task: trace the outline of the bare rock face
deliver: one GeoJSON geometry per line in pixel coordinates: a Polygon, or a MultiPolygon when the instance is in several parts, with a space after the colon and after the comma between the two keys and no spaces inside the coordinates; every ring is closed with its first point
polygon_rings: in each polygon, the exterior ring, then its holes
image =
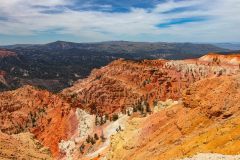
{"type": "Polygon", "coordinates": [[[75,152],[79,153],[79,146],[76,144],[80,144],[78,143],[85,141],[88,136],[89,135],[93,134],[94,129],[95,125],[95,116],[89,114],[83,110],[77,108],[75,113],[77,117],[78,123],[77,129],[76,129],[74,134],[68,139],[67,140],[63,140],[58,144],[59,148],[62,153],[65,153],[67,159],[74,159],[74,152],[77,153],[75,152]]]}
{"type": "Polygon", "coordinates": [[[62,98],[47,91],[39,90],[33,87],[29,86],[25,86],[17,90],[13,91],[4,92],[0,93],[0,128],[3,133],[14,134],[23,132],[28,131],[32,132],[38,140],[46,146],[49,147],[54,157],[55,156],[59,155],[58,143],[62,140],[68,138],[76,130],[78,123],[77,118],[74,111],[69,104],[65,102],[62,98]]]}
{"type": "MultiPolygon", "coordinates": [[[[99,114],[107,113],[108,114],[121,111],[129,107],[133,107],[144,101],[148,102],[151,105],[157,101],[169,99],[178,100],[181,96],[181,92],[195,82],[205,78],[222,76],[225,75],[234,75],[239,73],[239,65],[235,63],[225,63],[225,61],[217,63],[214,61],[207,61],[205,57],[198,59],[174,61],[158,60],[131,61],[119,60],[113,62],[107,66],[98,70],[94,70],[87,79],[80,80],[74,84],[71,88],[66,89],[61,93],[77,106],[87,110],[92,113],[99,114]]],[[[222,57],[219,54],[219,59],[222,57]]]]}
{"type": "Polygon", "coordinates": [[[226,64],[235,65],[239,65],[240,63],[240,53],[236,54],[228,55],[222,55],[211,53],[209,54],[208,54],[200,58],[201,61],[205,61],[207,62],[219,64],[223,64],[228,65],[226,64]]]}
{"type": "Polygon", "coordinates": [[[240,150],[238,146],[240,142],[239,138],[240,130],[239,126],[240,104],[240,77],[239,76],[227,76],[211,78],[199,81],[191,85],[183,94],[183,104],[178,104],[162,110],[151,115],[145,118],[134,118],[128,122],[128,124],[123,131],[113,136],[111,140],[110,150],[106,158],[110,160],[119,160],[123,159],[134,160],[148,159],[155,160],[160,160],[181,159],[181,158],[193,156],[199,153],[215,153],[232,155],[239,154],[240,150]]]}
{"type": "Polygon", "coordinates": [[[93,129],[95,125],[95,116],[93,115],[88,114],[87,112],[78,108],[77,108],[76,112],[79,123],[78,126],[78,135],[76,140],[77,142],[77,139],[82,139],[87,138],[87,136],[93,132],[93,129]]]}
{"type": "Polygon", "coordinates": [[[215,78],[210,78],[206,83],[206,80],[199,81],[193,84],[190,88],[186,89],[183,93],[183,98],[184,106],[192,108],[201,108],[201,111],[209,117],[216,117],[227,118],[231,116],[235,113],[239,111],[240,107],[239,105],[240,91],[239,87],[240,85],[240,77],[238,76],[234,78],[227,77],[220,79],[220,77],[217,81],[215,78]],[[217,96],[218,98],[215,97],[217,96]]]}
{"type": "Polygon", "coordinates": [[[158,101],[156,105],[154,107],[154,112],[158,112],[162,110],[173,106],[181,103],[181,101],[173,101],[172,99],[168,99],[165,101],[158,101]]]}

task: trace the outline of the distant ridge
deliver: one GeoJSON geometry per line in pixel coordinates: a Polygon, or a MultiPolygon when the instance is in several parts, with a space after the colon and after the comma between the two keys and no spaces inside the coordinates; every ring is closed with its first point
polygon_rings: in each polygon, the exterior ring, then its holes
{"type": "Polygon", "coordinates": [[[224,48],[232,50],[240,50],[240,43],[215,43],[217,44],[212,44],[214,45],[221,48],[224,48]]]}
{"type": "Polygon", "coordinates": [[[51,43],[43,44],[21,44],[5,46],[2,46],[2,48],[11,49],[23,49],[46,50],[60,50],[79,49],[94,52],[117,54],[129,54],[133,58],[141,58],[143,54],[145,58],[156,58],[156,55],[163,55],[165,54],[178,55],[178,57],[172,56],[168,57],[168,55],[160,58],[175,59],[179,59],[180,56],[183,59],[188,58],[188,55],[202,55],[206,54],[210,52],[227,52],[231,50],[215,46],[211,44],[184,43],[179,43],[157,42],[140,42],[118,41],[95,42],[91,43],[79,43],[63,41],[56,41],[51,43]]]}

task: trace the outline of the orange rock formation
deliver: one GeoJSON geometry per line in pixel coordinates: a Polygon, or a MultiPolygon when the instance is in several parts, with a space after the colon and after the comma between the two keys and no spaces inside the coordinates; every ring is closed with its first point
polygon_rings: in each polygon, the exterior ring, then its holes
{"type": "MultiPolygon", "coordinates": [[[[88,78],[76,82],[73,86],[62,91],[60,95],[56,95],[44,90],[40,90],[29,86],[25,86],[17,90],[0,93],[0,123],[1,137],[9,139],[10,137],[20,133],[30,131],[42,144],[50,149],[52,156],[59,159],[64,156],[59,149],[59,143],[63,140],[67,141],[78,133],[81,128],[79,115],[84,115],[88,118],[87,113],[76,114],[77,108],[81,108],[93,114],[111,114],[122,111],[126,108],[135,106],[144,101],[148,102],[153,109],[154,103],[161,100],[171,99],[176,100],[182,99],[183,104],[179,104],[144,118],[130,117],[130,121],[125,130],[113,136],[110,147],[110,152],[106,155],[110,159],[147,159],[149,156],[152,159],[169,159],[190,156],[200,152],[215,152],[225,154],[240,154],[237,145],[239,145],[239,104],[240,87],[239,76],[240,71],[239,64],[239,55],[224,56],[224,55],[209,54],[198,59],[194,59],[177,61],[155,60],[134,61],[120,60],[115,61],[107,66],[97,70],[93,70],[91,74],[88,78]]],[[[84,130],[88,130],[88,125],[83,124],[85,128],[84,130]]],[[[1,74],[4,78],[4,72],[0,72],[0,79],[1,81],[1,74]]],[[[67,143],[62,148],[68,148],[67,143]]],[[[27,152],[20,152],[24,154],[27,152]]]]}
{"type": "MultiPolygon", "coordinates": [[[[92,113],[97,113],[97,114],[118,112],[128,107],[132,107],[143,101],[148,101],[151,105],[154,101],[165,100],[170,98],[176,100],[181,98],[181,92],[191,84],[204,78],[213,77],[224,75],[236,75],[239,71],[239,65],[235,64],[215,63],[206,62],[206,56],[199,59],[177,61],[155,60],[146,60],[137,62],[133,61],[118,60],[113,62],[107,66],[98,70],[94,70],[88,78],[76,82],[71,88],[65,89],[62,93],[64,96],[70,98],[74,104],[88,110],[92,113]]],[[[219,59],[226,56],[219,55],[219,59]]],[[[232,59],[234,59],[231,55],[232,59]]]]}
{"type": "Polygon", "coordinates": [[[30,130],[31,132],[35,134],[36,138],[40,140],[44,145],[50,148],[54,156],[59,155],[58,143],[62,140],[68,138],[73,133],[77,126],[76,122],[75,124],[76,118],[74,112],[68,103],[67,103],[58,96],[51,93],[47,91],[42,91],[29,86],[25,86],[17,90],[13,91],[4,92],[0,93],[0,127],[1,131],[8,134],[19,133],[30,130]]]}
{"type": "Polygon", "coordinates": [[[137,160],[139,159],[164,160],[180,158],[194,155],[198,153],[210,153],[233,154],[240,154],[240,150],[239,146],[240,142],[239,136],[240,132],[240,120],[239,116],[240,112],[240,76],[235,76],[231,77],[212,78],[199,81],[195,83],[188,89],[183,92],[183,105],[176,105],[172,107],[151,115],[144,119],[134,118],[130,120],[127,128],[122,132],[115,135],[112,139],[108,159],[126,159],[130,160],[133,159],[137,160]]]}

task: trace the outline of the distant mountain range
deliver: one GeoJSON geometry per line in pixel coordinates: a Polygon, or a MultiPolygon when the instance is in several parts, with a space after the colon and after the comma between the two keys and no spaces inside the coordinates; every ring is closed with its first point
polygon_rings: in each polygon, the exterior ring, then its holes
{"type": "Polygon", "coordinates": [[[240,43],[215,43],[217,44],[212,44],[214,45],[221,48],[224,48],[232,50],[240,50],[240,43]]]}
{"type": "Polygon", "coordinates": [[[99,52],[102,54],[108,54],[121,55],[124,59],[127,53],[127,58],[139,59],[146,58],[155,58],[178,59],[182,59],[194,56],[197,56],[205,54],[209,52],[217,52],[228,51],[228,49],[223,49],[223,47],[218,47],[211,44],[205,44],[183,43],[176,43],[158,42],[154,43],[146,42],[139,42],[117,41],[113,41],[94,43],[77,43],[61,41],[57,41],[51,43],[40,45],[23,44],[23,45],[20,44],[7,46],[3,46],[2,48],[11,49],[17,49],[40,50],[50,51],[55,50],[65,50],[73,49],[82,51],[82,50],[94,52],[99,52]]]}
{"type": "Polygon", "coordinates": [[[26,44],[22,45],[20,44],[0,47],[11,51],[17,55],[0,57],[0,71],[5,74],[1,81],[5,83],[0,83],[0,90],[7,90],[19,87],[25,84],[28,84],[40,87],[46,88],[51,91],[59,91],[66,87],[70,86],[75,81],[79,79],[84,78],[89,75],[92,69],[101,67],[106,65],[112,61],[121,58],[134,60],[149,59],[170,59],[177,60],[175,59],[197,58],[209,52],[227,52],[231,50],[218,47],[211,44],[176,43],[172,43],[160,42],[156,43],[140,42],[116,41],[93,43],[78,43],[59,41],[51,43],[38,45],[26,44]]]}

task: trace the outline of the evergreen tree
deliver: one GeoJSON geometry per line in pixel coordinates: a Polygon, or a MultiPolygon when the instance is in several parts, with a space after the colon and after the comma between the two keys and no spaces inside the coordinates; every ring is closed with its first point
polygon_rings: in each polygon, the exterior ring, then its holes
{"type": "Polygon", "coordinates": [[[127,112],[128,116],[131,116],[129,109],[127,112]]]}
{"type": "Polygon", "coordinates": [[[118,115],[119,114],[115,114],[112,116],[112,120],[115,121],[119,118],[118,115]]]}
{"type": "Polygon", "coordinates": [[[80,147],[79,149],[82,154],[84,153],[85,144],[83,143],[80,147]]]}
{"type": "Polygon", "coordinates": [[[104,135],[103,131],[103,129],[100,137],[102,142],[105,142],[106,139],[104,135]]]}
{"type": "Polygon", "coordinates": [[[99,138],[96,132],[94,135],[94,138],[96,141],[100,139],[99,138]]]}
{"type": "Polygon", "coordinates": [[[96,142],[94,138],[92,136],[90,140],[90,141],[93,146],[96,142]]]}
{"type": "Polygon", "coordinates": [[[88,136],[86,140],[87,143],[90,143],[91,142],[91,138],[88,134],[88,136]]]}

